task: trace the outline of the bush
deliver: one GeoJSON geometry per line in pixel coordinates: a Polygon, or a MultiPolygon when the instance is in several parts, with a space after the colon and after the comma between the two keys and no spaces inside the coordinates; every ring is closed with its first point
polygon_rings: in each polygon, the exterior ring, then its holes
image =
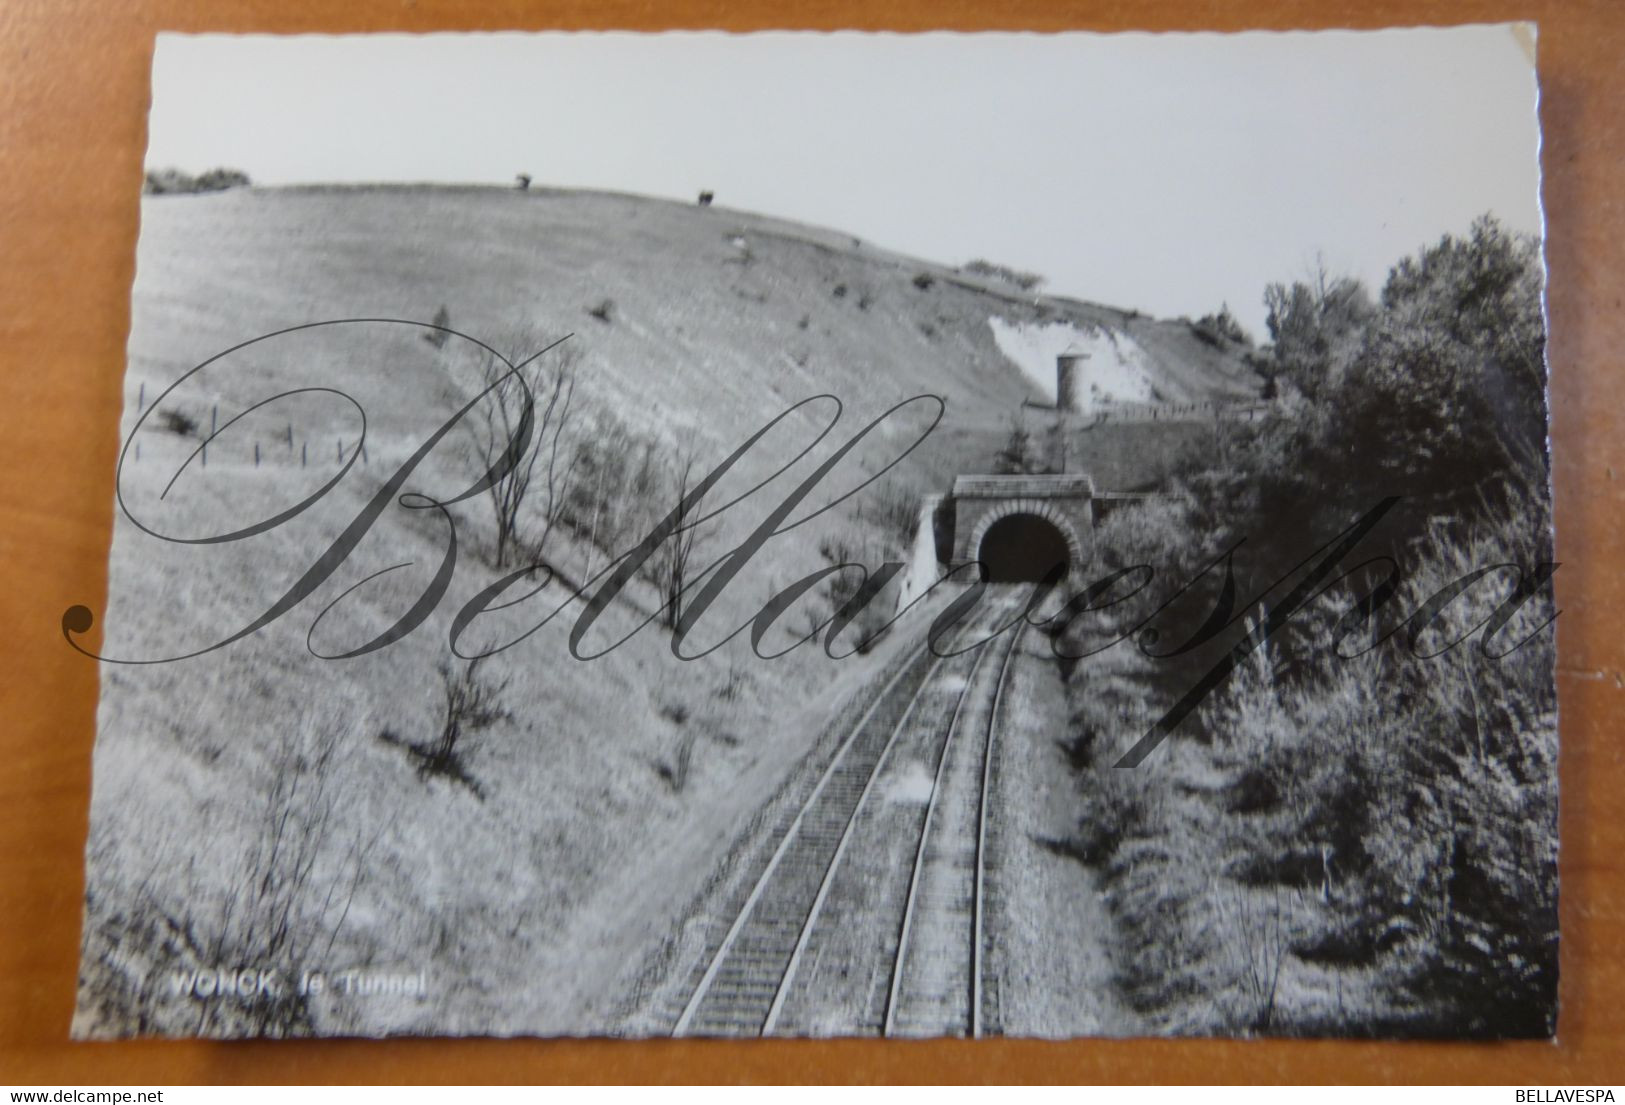
{"type": "MultiPolygon", "coordinates": [[[[1226,766],[1258,765],[1278,802],[1266,804],[1265,821],[1252,836],[1234,820],[1231,839],[1251,863],[1241,873],[1254,883],[1319,887],[1334,919],[1315,950],[1341,941],[1340,959],[1376,959],[1380,952],[1403,951],[1380,960],[1379,988],[1391,1008],[1424,1002],[1433,1023],[1476,1035],[1538,1036],[1551,1032],[1557,982],[1557,739],[1551,634],[1536,631],[1553,616],[1549,598],[1534,599],[1502,633],[1508,643],[1534,635],[1515,659],[1498,659],[1481,651],[1475,638],[1432,660],[1410,656],[1410,636],[1402,631],[1385,647],[1348,661],[1332,658],[1334,620],[1326,618],[1316,652],[1324,659],[1299,678],[1286,678],[1268,659],[1244,669],[1203,713],[1202,725],[1223,748],[1226,766]],[[1301,856],[1312,861],[1306,870],[1275,860],[1301,856]]],[[[1453,541],[1419,540],[1416,568],[1395,601],[1406,612],[1477,566],[1508,562],[1528,565],[1547,558],[1548,516],[1540,486],[1499,486],[1491,508],[1453,541]]],[[[1511,582],[1475,589],[1442,610],[1434,628],[1418,639],[1424,653],[1469,634],[1508,596],[1511,582]]]]}
{"type": "Polygon", "coordinates": [[[214,168],[194,177],[176,168],[157,169],[145,173],[143,192],[150,195],[175,194],[189,194],[220,191],[252,185],[248,174],[236,169],[214,168]]]}
{"type": "Polygon", "coordinates": [[[1052,470],[1040,457],[1032,441],[1032,435],[1020,417],[1012,421],[1011,431],[1004,446],[995,456],[993,469],[996,474],[1018,475],[1046,473],[1052,470]]]}
{"type": "Polygon", "coordinates": [[[451,322],[448,306],[442,304],[438,309],[431,324],[436,328],[423,333],[423,340],[437,349],[443,349],[451,336],[448,332],[451,322]]]}
{"type": "Polygon", "coordinates": [[[983,259],[975,259],[964,265],[960,271],[973,275],[994,280],[1011,285],[1023,291],[1034,291],[1046,281],[1043,276],[1035,273],[1019,270],[983,259]]]}
{"type": "Polygon", "coordinates": [[[1191,325],[1198,337],[1210,344],[1222,347],[1225,342],[1240,344],[1251,344],[1251,338],[1229,310],[1228,305],[1224,304],[1219,312],[1204,316],[1191,325]]]}
{"type": "Polygon", "coordinates": [[[431,741],[409,741],[388,729],[379,736],[384,742],[403,748],[415,761],[420,778],[441,777],[464,786],[477,798],[484,800],[484,788],[472,775],[467,766],[465,737],[511,719],[511,715],[500,701],[507,688],[507,680],[491,681],[482,676],[479,670],[484,658],[477,657],[456,671],[443,659],[438,667],[443,704],[438,732],[431,741]]]}
{"type": "Polygon", "coordinates": [[[866,493],[858,498],[856,519],[859,524],[871,519],[878,526],[883,555],[906,560],[915,537],[920,507],[919,496],[894,482],[872,485],[866,493]]]}
{"type": "Polygon", "coordinates": [[[167,408],[158,413],[159,426],[166,431],[185,437],[195,436],[199,428],[196,420],[182,411],[174,408],[167,408]]]}
{"type": "MultiPolygon", "coordinates": [[[[289,984],[250,1003],[219,1001],[172,989],[170,978],[246,966],[274,971],[284,983],[333,962],[371,873],[368,857],[382,833],[367,838],[340,830],[338,812],[355,779],[343,779],[342,731],[328,723],[289,717],[243,786],[256,797],[243,803],[241,824],[213,821],[206,848],[183,861],[162,850],[151,858],[151,872],[137,885],[121,884],[123,876],[110,870],[87,897],[80,1015],[126,1033],[200,1036],[310,1036],[316,1031],[308,1001],[289,984]]],[[[104,832],[92,831],[88,857],[93,868],[112,864],[112,842],[104,832]]]]}
{"type": "MultiPolygon", "coordinates": [[[[1125,641],[1097,655],[1075,689],[1070,733],[1060,740],[1080,779],[1080,824],[1068,852],[1098,865],[1119,936],[1115,950],[1126,995],[1139,1010],[1172,1031],[1383,1032],[1539,1037],[1552,1032],[1557,982],[1557,742],[1551,595],[1543,587],[1483,649],[1483,623],[1510,596],[1511,572],[1487,576],[1441,609],[1429,626],[1398,626],[1448,585],[1490,565],[1515,564],[1528,573],[1552,558],[1543,410],[1538,249],[1482,219],[1465,238],[1447,238],[1394,268],[1377,307],[1350,281],[1272,287],[1271,365],[1291,417],[1227,430],[1220,470],[1195,457],[1176,466],[1179,494],[1105,516],[1095,530],[1101,571],[1148,562],[1160,581],[1124,604],[1076,618],[1058,637],[1066,656],[1104,648],[1233,540],[1248,538],[1236,561],[1238,598],[1246,601],[1329,536],[1386,494],[1407,497],[1362,544],[1357,558],[1391,556],[1404,573],[1392,603],[1366,630],[1343,620],[1381,572],[1330,590],[1254,651],[1140,768],[1108,775],[1108,764],[1147,729],[1145,702],[1159,711],[1192,687],[1214,658],[1156,658],[1198,627],[1175,606],[1155,620],[1162,640],[1125,641]]],[[[1217,639],[1228,648],[1244,632],[1240,623],[1217,639]]]]}

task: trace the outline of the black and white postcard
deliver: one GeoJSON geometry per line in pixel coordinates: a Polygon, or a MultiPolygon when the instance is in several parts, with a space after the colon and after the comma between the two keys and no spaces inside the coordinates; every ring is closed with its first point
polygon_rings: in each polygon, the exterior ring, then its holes
{"type": "Polygon", "coordinates": [[[61,630],[101,678],[75,1036],[248,1037],[429,1035],[1550,1037],[1557,1027],[1557,704],[1534,27],[1503,25],[1287,34],[528,34],[158,37],[119,446],[109,592],[66,609],[61,630]]]}

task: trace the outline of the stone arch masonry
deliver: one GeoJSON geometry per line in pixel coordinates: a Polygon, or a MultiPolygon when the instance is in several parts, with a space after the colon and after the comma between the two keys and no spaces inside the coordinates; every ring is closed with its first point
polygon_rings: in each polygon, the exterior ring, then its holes
{"type": "Polygon", "coordinates": [[[976,561],[981,544],[989,528],[1000,519],[1019,514],[1036,516],[1052,523],[1065,539],[1073,568],[1088,564],[1092,554],[1094,488],[1088,475],[1023,476],[963,475],[956,478],[949,501],[953,512],[952,538],[946,559],[951,566],[976,561]]]}

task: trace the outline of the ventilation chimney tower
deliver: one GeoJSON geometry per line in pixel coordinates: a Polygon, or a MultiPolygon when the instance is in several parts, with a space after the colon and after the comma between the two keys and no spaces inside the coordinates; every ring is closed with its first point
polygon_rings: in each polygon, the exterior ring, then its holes
{"type": "Polygon", "coordinates": [[[1090,355],[1073,346],[1057,356],[1057,410],[1064,412],[1078,412],[1081,408],[1080,396],[1083,388],[1084,365],[1090,355]]]}

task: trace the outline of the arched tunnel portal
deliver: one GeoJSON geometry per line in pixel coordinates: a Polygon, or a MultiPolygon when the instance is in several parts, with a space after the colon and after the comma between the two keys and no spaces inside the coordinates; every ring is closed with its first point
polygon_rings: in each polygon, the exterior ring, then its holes
{"type": "Polygon", "coordinates": [[[1074,554],[1065,534],[1053,521],[1034,513],[1017,512],[1005,515],[992,522],[981,537],[976,556],[981,565],[981,580],[991,583],[1026,583],[1043,581],[1059,568],[1063,579],[1069,571],[1074,554]]]}

